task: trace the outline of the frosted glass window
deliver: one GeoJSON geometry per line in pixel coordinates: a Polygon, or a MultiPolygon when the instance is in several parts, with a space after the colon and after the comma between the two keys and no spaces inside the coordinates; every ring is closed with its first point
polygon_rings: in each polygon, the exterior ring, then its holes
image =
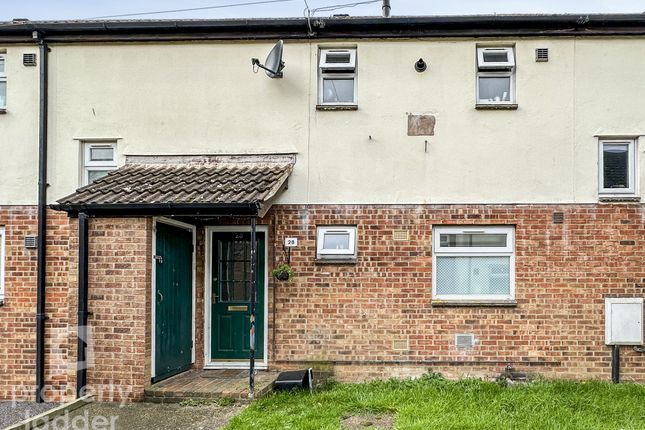
{"type": "Polygon", "coordinates": [[[501,295],[505,296],[510,295],[510,257],[464,256],[452,256],[448,257],[437,257],[436,274],[437,278],[436,285],[436,292],[440,295],[501,295]]]}
{"type": "Polygon", "coordinates": [[[90,161],[113,161],[114,157],[114,147],[90,147],[90,161]]]}

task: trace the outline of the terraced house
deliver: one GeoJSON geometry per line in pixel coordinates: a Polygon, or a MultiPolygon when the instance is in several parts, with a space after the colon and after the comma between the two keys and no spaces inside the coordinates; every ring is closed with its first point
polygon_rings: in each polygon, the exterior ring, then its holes
{"type": "Polygon", "coordinates": [[[190,369],[249,369],[252,338],[256,367],[260,372],[311,367],[332,370],[340,380],[419,375],[430,370],[453,376],[496,376],[507,368],[561,378],[611,378],[612,337],[623,339],[618,362],[623,379],[645,382],[642,317],[645,288],[645,211],[640,197],[645,186],[645,15],[598,15],[270,19],[251,20],[0,22],[0,398],[73,397],[85,386],[125,386],[129,400],[141,399],[161,381],[190,369]],[[278,282],[270,272],[285,262],[294,270],[292,279],[278,282]],[[620,327],[604,327],[609,311],[623,318],[620,327]]]}

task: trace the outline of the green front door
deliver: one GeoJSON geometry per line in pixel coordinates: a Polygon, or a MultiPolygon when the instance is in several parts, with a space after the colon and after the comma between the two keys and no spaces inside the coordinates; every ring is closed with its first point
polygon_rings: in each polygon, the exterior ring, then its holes
{"type": "MultiPolygon", "coordinates": [[[[227,361],[248,360],[250,349],[250,311],[251,285],[249,273],[251,260],[250,251],[250,232],[214,232],[212,238],[212,260],[211,301],[212,305],[211,332],[211,361],[227,361]]],[[[264,354],[264,323],[265,243],[265,233],[257,232],[257,276],[256,332],[255,341],[256,357],[261,359],[264,354]]]]}
{"type": "Polygon", "coordinates": [[[155,373],[154,382],[164,379],[188,369],[192,360],[192,256],[193,249],[192,234],[189,230],[158,222],[156,226],[155,287],[155,373]]]}

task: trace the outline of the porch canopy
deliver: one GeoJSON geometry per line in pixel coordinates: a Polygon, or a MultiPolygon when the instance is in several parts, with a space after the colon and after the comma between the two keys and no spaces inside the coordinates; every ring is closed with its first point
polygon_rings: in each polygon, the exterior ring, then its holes
{"type": "Polygon", "coordinates": [[[144,216],[157,215],[199,217],[226,216],[262,216],[267,212],[278,193],[284,188],[295,163],[295,154],[278,154],[274,155],[153,156],[128,156],[125,165],[69,195],[58,200],[58,204],[51,205],[52,209],[66,211],[71,217],[83,213],[92,216],[144,216]]]}

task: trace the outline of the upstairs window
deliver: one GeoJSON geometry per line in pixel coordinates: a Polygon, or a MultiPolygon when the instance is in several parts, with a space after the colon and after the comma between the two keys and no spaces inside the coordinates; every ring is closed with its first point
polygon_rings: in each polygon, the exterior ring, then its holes
{"type": "Polygon", "coordinates": [[[116,147],[116,143],[85,143],[83,149],[84,158],[83,169],[83,185],[87,185],[107,175],[112,170],[117,169],[116,147]]]}
{"type": "Polygon", "coordinates": [[[628,194],[635,194],[636,190],[636,152],[635,148],[636,144],[635,140],[600,140],[599,161],[599,193],[608,195],[617,194],[623,195],[628,194]]]}
{"type": "Polygon", "coordinates": [[[477,47],[477,104],[482,105],[507,105],[515,103],[515,62],[514,51],[512,47],[477,47]]]}
{"type": "Polygon", "coordinates": [[[473,226],[469,227],[460,226],[458,227],[436,227],[433,232],[433,297],[438,300],[510,300],[514,298],[514,267],[515,263],[514,236],[514,227],[473,226]]]}
{"type": "Polygon", "coordinates": [[[317,228],[317,258],[322,260],[327,259],[337,260],[341,259],[346,260],[352,260],[356,258],[356,226],[326,226],[317,228]]]}
{"type": "Polygon", "coordinates": [[[319,105],[357,105],[356,64],[356,49],[321,49],[319,57],[319,94],[318,101],[319,105]]]}
{"type": "Polygon", "coordinates": [[[6,54],[0,54],[0,110],[6,109],[7,95],[7,87],[6,66],[6,54]]]}

